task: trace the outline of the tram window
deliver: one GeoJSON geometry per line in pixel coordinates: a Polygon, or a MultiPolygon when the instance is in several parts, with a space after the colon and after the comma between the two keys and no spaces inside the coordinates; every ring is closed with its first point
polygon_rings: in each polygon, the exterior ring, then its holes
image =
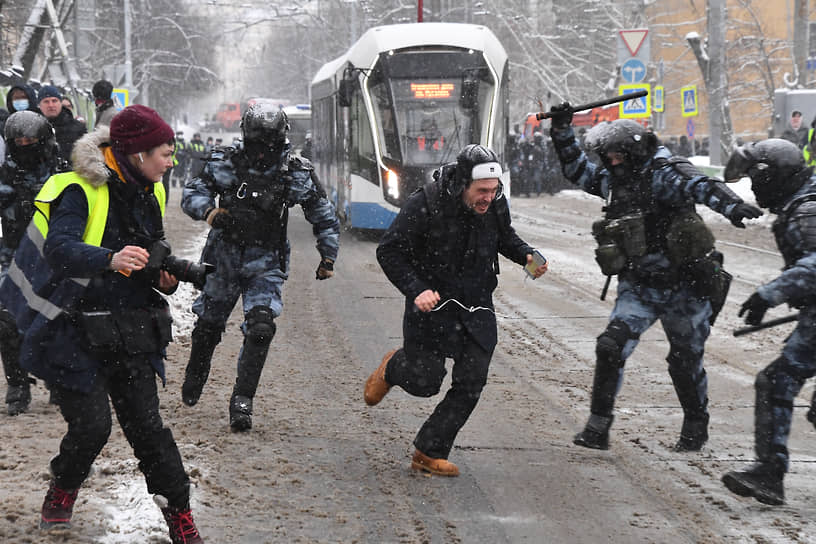
{"type": "Polygon", "coordinates": [[[351,132],[350,137],[350,163],[351,171],[374,183],[379,185],[379,175],[377,171],[374,147],[369,118],[361,93],[355,93],[352,99],[350,111],[351,132]]]}
{"type": "Polygon", "coordinates": [[[502,114],[493,120],[493,149],[499,156],[502,165],[506,166],[509,159],[505,152],[505,148],[507,140],[507,135],[509,131],[509,106],[508,75],[507,66],[505,68],[499,92],[499,101],[502,114]]]}
{"type": "Polygon", "coordinates": [[[388,85],[381,78],[375,77],[380,74],[375,74],[372,82],[369,87],[371,93],[374,110],[374,118],[377,129],[377,136],[380,147],[384,150],[384,155],[398,161],[401,157],[399,145],[399,140],[393,110],[393,106],[388,85]]]}

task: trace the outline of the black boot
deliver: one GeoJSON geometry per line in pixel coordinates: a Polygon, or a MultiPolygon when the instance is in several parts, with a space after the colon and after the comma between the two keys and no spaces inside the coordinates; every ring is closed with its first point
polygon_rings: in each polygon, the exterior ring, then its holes
{"type": "Polygon", "coordinates": [[[709,414],[707,409],[708,399],[704,392],[701,399],[700,391],[707,391],[707,378],[704,368],[695,376],[692,371],[698,363],[692,354],[673,348],[668,357],[669,371],[677,397],[683,409],[684,417],[679,439],[672,449],[677,452],[688,452],[699,451],[708,439],[708,432],[709,414]]]}
{"type": "Polygon", "coordinates": [[[20,385],[8,385],[6,396],[7,412],[9,416],[15,416],[24,413],[28,411],[31,399],[30,386],[28,381],[26,381],[20,385]]]}
{"type": "Polygon", "coordinates": [[[230,400],[229,412],[230,420],[230,426],[232,430],[238,432],[250,430],[252,426],[252,398],[233,394],[230,400]]]}
{"type": "Polygon", "coordinates": [[[745,471],[732,471],[727,473],[722,477],[722,481],[729,490],[738,495],[748,497],[753,497],[761,503],[771,505],[784,505],[784,492],[783,481],[785,472],[780,462],[770,461],[772,462],[758,462],[745,471]]]}
{"type": "Polygon", "coordinates": [[[182,401],[189,406],[193,406],[198,402],[209,374],[213,352],[221,338],[221,330],[198,323],[192,333],[192,344],[189,361],[185,373],[185,380],[182,386],[182,401]]]}
{"type": "Polygon", "coordinates": [[[580,446],[594,449],[607,450],[609,447],[609,430],[613,420],[613,416],[599,416],[592,413],[584,429],[574,437],[573,443],[580,446]]]}
{"type": "Polygon", "coordinates": [[[685,416],[683,422],[679,439],[672,449],[677,452],[686,452],[699,451],[708,439],[708,434],[707,430],[709,419],[709,414],[705,413],[698,417],[691,417],[685,416]]]}
{"type": "Polygon", "coordinates": [[[252,308],[247,314],[246,325],[246,332],[237,367],[237,376],[229,408],[231,428],[235,431],[242,431],[249,430],[252,426],[252,404],[268,352],[271,341],[274,336],[276,329],[271,311],[263,307],[252,308]]]}
{"type": "Polygon", "coordinates": [[[12,417],[28,411],[31,399],[30,386],[31,381],[26,372],[20,367],[19,360],[21,338],[15,328],[11,328],[7,320],[9,314],[4,310],[0,310],[4,316],[0,320],[0,354],[8,387],[5,401],[7,405],[7,413],[12,417]]]}
{"type": "Polygon", "coordinates": [[[252,403],[268,351],[269,343],[259,344],[245,337],[238,364],[237,376],[229,407],[230,425],[233,431],[245,431],[252,428],[252,403]]]}

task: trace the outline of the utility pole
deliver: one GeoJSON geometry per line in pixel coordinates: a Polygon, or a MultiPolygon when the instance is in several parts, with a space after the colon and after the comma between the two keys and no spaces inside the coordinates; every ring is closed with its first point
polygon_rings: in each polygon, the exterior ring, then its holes
{"type": "Polygon", "coordinates": [[[709,0],[708,26],[709,44],[709,54],[708,73],[706,77],[706,83],[709,99],[709,153],[710,165],[723,165],[721,158],[723,144],[729,145],[731,141],[723,141],[724,125],[724,113],[726,85],[725,40],[726,13],[725,8],[725,0],[709,0]]]}
{"type": "Polygon", "coordinates": [[[125,62],[125,85],[129,92],[133,92],[131,44],[131,30],[130,7],[130,0],[124,0],[123,8],[124,10],[124,28],[125,62]]]}
{"type": "Polygon", "coordinates": [[[793,51],[794,79],[797,83],[797,87],[805,87],[807,83],[807,64],[808,50],[807,46],[808,30],[808,0],[795,0],[793,20],[793,51]]]}

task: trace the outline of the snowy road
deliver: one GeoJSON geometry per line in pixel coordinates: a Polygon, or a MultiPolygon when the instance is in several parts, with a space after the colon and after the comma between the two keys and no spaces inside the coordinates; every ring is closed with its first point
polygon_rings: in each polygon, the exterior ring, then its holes
{"type": "MultiPolygon", "coordinates": [[[[741,325],[735,313],[757,284],[773,278],[781,265],[765,220],[742,231],[707,213],[735,282],[706,349],[710,385],[711,439],[700,453],[678,454],[671,451],[683,418],[666,370],[667,343],[659,326],[650,330],[628,362],[608,452],[580,449],[570,442],[587,417],[596,337],[603,329],[614,299],[614,281],[607,301],[598,300],[603,280],[594,261],[590,224],[600,215],[600,202],[571,192],[554,197],[512,200],[515,227],[551,260],[550,273],[533,282],[514,264],[504,260],[496,297],[500,333],[489,381],[479,405],[459,437],[451,458],[463,472],[458,479],[427,478],[409,470],[413,435],[441,397],[415,399],[396,388],[375,408],[364,406],[361,386],[384,352],[401,342],[402,298],[381,273],[374,256],[376,242],[344,233],[336,277],[323,283],[313,280],[318,258],[309,226],[298,212],[291,217],[292,275],[285,289],[285,306],[256,400],[253,430],[247,434],[229,433],[226,412],[240,340],[240,316],[234,312],[216,356],[212,375],[200,403],[192,409],[182,405],[178,394],[189,347],[191,291],[176,295],[177,338],[170,350],[167,387],[160,392],[164,417],[177,439],[195,486],[193,511],[207,543],[350,542],[373,543],[570,542],[813,543],[816,433],[803,417],[813,388],[808,384],[796,404],[791,444],[792,464],[786,482],[787,506],[772,508],[729,494],[718,480],[724,472],[752,461],[753,376],[776,356],[789,326],[735,339],[730,332],[741,325]]],[[[97,471],[81,490],[72,533],[44,538],[34,531],[47,477],[45,470],[64,429],[44,390],[37,386],[31,412],[15,418],[0,416],[0,541],[120,544],[135,542],[166,542],[163,527],[118,426],[97,463],[97,471]]],[[[177,255],[193,256],[206,229],[182,215],[175,202],[170,207],[167,230],[177,255]]],[[[785,315],[786,308],[776,308],[769,317],[785,315]]]]}

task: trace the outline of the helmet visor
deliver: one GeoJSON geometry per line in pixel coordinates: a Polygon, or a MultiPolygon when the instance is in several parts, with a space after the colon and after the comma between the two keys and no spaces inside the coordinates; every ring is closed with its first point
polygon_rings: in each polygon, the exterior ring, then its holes
{"type": "Polygon", "coordinates": [[[726,183],[732,183],[737,182],[742,178],[748,175],[750,169],[756,164],[756,160],[748,157],[744,153],[741,149],[737,149],[731,156],[727,163],[723,174],[726,183]]]}

